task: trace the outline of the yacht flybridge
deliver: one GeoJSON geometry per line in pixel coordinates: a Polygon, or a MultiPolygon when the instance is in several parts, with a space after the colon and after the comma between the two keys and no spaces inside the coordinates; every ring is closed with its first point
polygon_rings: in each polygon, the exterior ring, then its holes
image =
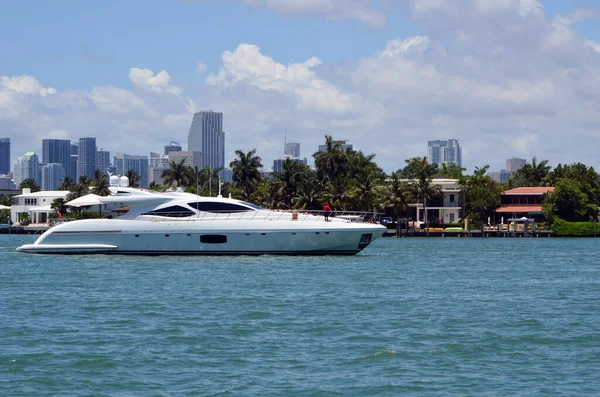
{"type": "Polygon", "coordinates": [[[22,246],[16,249],[21,252],[45,254],[125,254],[148,255],[248,255],[271,254],[294,255],[321,255],[328,254],[351,255],[358,253],[386,231],[386,227],[370,222],[374,214],[354,213],[331,217],[328,223],[320,213],[272,211],[243,201],[220,197],[203,197],[188,193],[178,192],[157,193],[128,187],[128,181],[121,182],[117,176],[111,176],[111,195],[104,197],[90,195],[71,201],[69,205],[88,206],[92,205],[121,206],[129,207],[129,213],[116,219],[99,219],[72,221],[54,226],[39,237],[35,243],[22,246]]]}

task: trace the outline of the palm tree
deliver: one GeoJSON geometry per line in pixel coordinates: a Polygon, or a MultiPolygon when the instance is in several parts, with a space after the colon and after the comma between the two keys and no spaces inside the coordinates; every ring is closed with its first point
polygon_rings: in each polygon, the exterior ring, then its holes
{"type": "Polygon", "coordinates": [[[55,198],[51,204],[51,208],[59,212],[60,212],[61,215],[65,215],[67,213],[67,209],[66,202],[64,198],[55,198]]]}
{"type": "Polygon", "coordinates": [[[531,163],[526,164],[523,168],[519,169],[509,181],[509,187],[513,188],[523,186],[540,186],[544,185],[548,178],[551,168],[548,164],[548,160],[544,160],[538,163],[536,157],[534,157],[531,163]]]}
{"type": "Polygon", "coordinates": [[[376,207],[380,207],[377,199],[377,190],[385,178],[382,170],[374,162],[375,154],[365,155],[360,151],[347,152],[347,168],[351,176],[348,180],[348,183],[351,187],[348,195],[354,202],[354,209],[359,209],[365,211],[369,211],[376,207]]]}
{"type": "Polygon", "coordinates": [[[130,169],[125,174],[125,175],[129,180],[129,186],[134,188],[138,188],[141,178],[135,171],[130,169]]]}
{"type": "Polygon", "coordinates": [[[406,211],[411,198],[411,189],[408,183],[401,181],[400,175],[398,171],[394,171],[390,176],[389,180],[391,184],[384,187],[382,193],[383,203],[385,207],[392,206],[394,216],[397,221],[398,215],[400,211],[406,211]]]}
{"type": "Polygon", "coordinates": [[[256,148],[246,153],[240,150],[235,151],[237,158],[229,164],[233,171],[233,186],[239,189],[243,199],[249,200],[252,194],[255,190],[261,178],[260,170],[263,166],[261,158],[255,155],[256,153],[256,148]]]}
{"type": "Polygon", "coordinates": [[[191,177],[190,172],[188,168],[185,164],[185,159],[183,159],[178,163],[172,160],[169,163],[169,168],[163,171],[161,177],[163,180],[165,185],[171,186],[175,183],[179,187],[185,186],[189,186],[190,182],[190,179],[196,179],[191,177]]]}
{"type": "Polygon", "coordinates": [[[407,165],[403,171],[408,177],[413,180],[411,183],[411,187],[416,197],[418,197],[423,204],[424,218],[424,222],[426,226],[428,235],[429,233],[429,225],[427,217],[427,203],[433,196],[439,192],[439,188],[432,185],[432,180],[438,169],[437,164],[431,164],[427,161],[427,157],[406,159],[405,161],[407,165]]]}
{"type": "Polygon", "coordinates": [[[454,163],[451,163],[449,166],[445,163],[441,163],[442,167],[439,171],[439,175],[442,177],[450,179],[458,179],[462,176],[464,171],[466,171],[466,168],[461,167],[454,163]]]}
{"type": "Polygon", "coordinates": [[[94,179],[91,184],[93,188],[91,193],[101,196],[107,196],[111,194],[109,187],[109,182],[106,174],[99,170],[96,169],[94,179]]]}
{"type": "Polygon", "coordinates": [[[325,177],[330,181],[336,180],[341,175],[345,174],[345,168],[347,160],[346,152],[343,149],[342,142],[333,140],[331,136],[327,135],[325,137],[325,151],[318,151],[313,154],[313,156],[319,179],[323,180],[325,177]]]}
{"type": "Polygon", "coordinates": [[[79,177],[79,184],[85,186],[85,187],[89,187],[92,181],[91,178],[86,175],[83,175],[79,177]]]}
{"type": "Polygon", "coordinates": [[[71,188],[75,183],[73,179],[71,177],[67,176],[61,181],[59,188],[58,189],[58,190],[63,191],[67,191],[71,189],[71,188]]]}
{"type": "Polygon", "coordinates": [[[23,190],[21,189],[27,188],[31,189],[31,193],[37,192],[41,190],[40,187],[36,181],[32,178],[26,178],[20,183],[18,189],[23,190]]]}
{"type": "Polygon", "coordinates": [[[282,172],[273,173],[273,182],[278,185],[280,192],[280,196],[282,201],[283,207],[288,208],[292,207],[292,198],[296,196],[298,188],[301,182],[311,177],[311,172],[312,172],[308,166],[302,162],[294,160],[288,158],[282,162],[282,172]]]}
{"type": "Polygon", "coordinates": [[[3,196],[1,197],[0,198],[0,205],[8,206],[9,207],[12,205],[13,201],[11,197],[9,196],[3,196]]]}

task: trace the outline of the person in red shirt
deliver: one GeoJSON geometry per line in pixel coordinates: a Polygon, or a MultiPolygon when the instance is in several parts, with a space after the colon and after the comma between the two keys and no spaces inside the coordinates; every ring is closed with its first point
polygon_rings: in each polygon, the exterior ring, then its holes
{"type": "Polygon", "coordinates": [[[323,210],[326,223],[328,220],[329,222],[329,218],[331,211],[331,207],[330,207],[328,202],[325,202],[324,207],[323,205],[323,210]]]}

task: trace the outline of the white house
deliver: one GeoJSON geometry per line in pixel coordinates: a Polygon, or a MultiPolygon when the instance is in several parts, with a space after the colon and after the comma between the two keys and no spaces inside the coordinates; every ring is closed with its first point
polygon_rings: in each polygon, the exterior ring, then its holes
{"type": "MultiPolygon", "coordinates": [[[[460,222],[460,216],[461,204],[459,200],[461,189],[457,179],[450,179],[434,178],[431,183],[432,186],[437,186],[440,190],[442,194],[441,200],[437,199],[430,200],[427,204],[427,208],[428,222],[451,223],[460,222]]],[[[423,203],[413,203],[408,206],[416,209],[416,220],[424,220],[423,211],[423,203]]],[[[411,180],[404,180],[409,184],[415,182],[411,180]]]]}
{"type": "Polygon", "coordinates": [[[28,213],[32,224],[47,223],[49,215],[56,212],[51,207],[51,203],[57,198],[62,198],[66,200],[67,195],[71,192],[67,191],[42,191],[31,193],[30,188],[24,188],[21,195],[12,196],[15,203],[11,206],[11,218],[16,224],[18,221],[19,215],[24,212],[28,213]]]}

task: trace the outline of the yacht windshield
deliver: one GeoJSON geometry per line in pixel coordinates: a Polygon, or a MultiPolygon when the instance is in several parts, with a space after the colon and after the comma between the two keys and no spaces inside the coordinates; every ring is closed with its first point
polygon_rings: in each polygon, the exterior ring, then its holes
{"type": "Polygon", "coordinates": [[[242,201],[240,201],[241,203],[257,210],[269,210],[266,208],[262,207],[255,204],[250,203],[242,201]]]}

